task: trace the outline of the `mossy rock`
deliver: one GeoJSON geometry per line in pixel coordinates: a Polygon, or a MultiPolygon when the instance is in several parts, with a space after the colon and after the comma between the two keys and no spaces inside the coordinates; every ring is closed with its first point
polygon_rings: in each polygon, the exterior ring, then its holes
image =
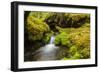
{"type": "Polygon", "coordinates": [[[71,47],[70,47],[69,51],[72,57],[78,50],[78,47],[74,45],[71,47]]]}
{"type": "Polygon", "coordinates": [[[67,33],[63,32],[61,33],[55,37],[55,42],[53,42],[57,45],[58,45],[61,44],[59,45],[70,47],[71,45],[70,37],[67,33]]]}
{"type": "Polygon", "coordinates": [[[44,37],[42,36],[49,31],[50,31],[49,26],[44,22],[40,20],[39,19],[32,16],[28,16],[27,21],[26,28],[27,32],[25,32],[29,34],[28,35],[29,40],[33,41],[32,40],[34,41],[36,40],[40,40],[44,37]]]}

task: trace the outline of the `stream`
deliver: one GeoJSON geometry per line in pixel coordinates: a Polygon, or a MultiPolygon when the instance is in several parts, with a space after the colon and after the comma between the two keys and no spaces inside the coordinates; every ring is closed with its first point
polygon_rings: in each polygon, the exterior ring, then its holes
{"type": "Polygon", "coordinates": [[[44,61],[55,60],[59,60],[64,57],[66,53],[65,50],[66,50],[65,47],[61,47],[55,46],[54,42],[55,38],[55,36],[51,36],[49,43],[44,46],[39,48],[38,50],[34,52],[30,55],[26,56],[32,60],[27,59],[29,60],[26,61],[44,61]]]}
{"type": "Polygon", "coordinates": [[[51,36],[50,42],[46,45],[40,48],[37,52],[38,52],[35,56],[36,60],[40,61],[51,60],[56,60],[57,59],[56,55],[58,47],[54,45],[54,43],[55,37],[53,36],[51,36]]]}

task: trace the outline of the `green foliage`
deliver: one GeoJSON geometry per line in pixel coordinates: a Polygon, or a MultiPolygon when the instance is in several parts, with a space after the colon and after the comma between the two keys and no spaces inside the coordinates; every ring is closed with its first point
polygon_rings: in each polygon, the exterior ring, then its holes
{"type": "Polygon", "coordinates": [[[84,28],[79,28],[74,31],[70,34],[71,36],[71,41],[76,45],[79,47],[84,47],[82,48],[90,46],[89,42],[90,44],[90,29],[86,27],[84,28]]]}
{"type": "Polygon", "coordinates": [[[64,32],[62,32],[62,33],[56,36],[55,38],[55,42],[53,42],[57,45],[59,45],[59,44],[63,46],[67,46],[67,47],[71,46],[71,43],[70,38],[68,34],[64,32]]]}
{"type": "Polygon", "coordinates": [[[32,40],[30,41],[34,40],[33,41],[38,40],[42,39],[43,38],[43,34],[49,31],[50,30],[48,25],[44,22],[40,20],[39,19],[32,16],[28,16],[27,20],[26,29],[29,36],[29,40],[32,40]]]}
{"type": "Polygon", "coordinates": [[[70,60],[81,59],[81,54],[77,52],[75,52],[75,54],[69,58],[67,57],[62,58],[62,60],[70,60]]]}
{"type": "MultiPolygon", "coordinates": [[[[59,38],[58,41],[61,43],[60,45],[62,45],[61,41],[62,41],[61,38],[64,38],[63,40],[65,40],[65,41],[62,42],[66,43],[66,41],[70,41],[70,43],[69,44],[68,43],[66,44],[68,46],[68,45],[71,45],[69,46],[69,52],[68,51],[67,52],[65,51],[66,53],[68,53],[67,55],[65,55],[65,57],[63,58],[61,58],[65,60],[66,59],[66,60],[71,60],[71,59],[87,59],[87,58],[90,58],[90,24],[86,23],[82,26],[80,28],[62,28],[57,26],[57,28],[59,31],[60,32],[59,37],[57,36],[57,38],[59,38]],[[63,35],[65,36],[69,36],[69,39],[68,40],[66,40],[67,37],[65,37],[65,38],[63,37],[63,35]],[[60,34],[64,33],[63,35],[60,34]],[[64,34],[67,34],[67,35],[64,35],[64,34]],[[69,54],[69,57],[68,57],[69,54]],[[60,40],[60,41],[59,40],[60,40]]],[[[68,50],[68,48],[66,50],[68,50]]]]}
{"type": "Polygon", "coordinates": [[[70,14],[65,14],[67,18],[68,16],[68,20],[71,20],[71,25],[72,27],[76,27],[80,26],[85,23],[88,22],[89,23],[90,18],[90,14],[86,14],[76,13],[70,13],[72,14],[68,13],[70,14]]]}
{"type": "Polygon", "coordinates": [[[70,42],[68,34],[67,34],[64,32],[60,34],[61,40],[61,44],[64,46],[69,46],[70,44],[70,42]]]}
{"type": "Polygon", "coordinates": [[[65,57],[63,58],[61,59],[63,60],[69,60],[69,58],[65,57]]]}
{"type": "Polygon", "coordinates": [[[43,42],[45,42],[45,44],[49,43],[51,37],[54,33],[52,31],[50,32],[45,34],[43,38],[43,42]]]}
{"type": "Polygon", "coordinates": [[[60,45],[61,41],[61,39],[59,35],[58,34],[55,38],[54,44],[55,43],[56,45],[60,45]]]}
{"type": "Polygon", "coordinates": [[[81,54],[77,52],[74,54],[75,55],[70,58],[72,59],[80,59],[81,58],[81,54]]]}
{"type": "Polygon", "coordinates": [[[77,49],[77,46],[73,45],[72,48],[71,46],[69,51],[72,57],[78,50],[77,49]]]}
{"type": "Polygon", "coordinates": [[[25,23],[25,48],[27,43],[27,50],[25,52],[29,51],[29,47],[31,47],[30,51],[32,51],[32,52],[36,50],[42,46],[43,46],[49,43],[50,39],[52,35],[55,36],[54,44],[60,48],[61,49],[59,53],[58,51],[56,52],[60,55],[56,56],[60,59],[64,60],[81,59],[85,59],[90,58],[90,49],[91,51],[90,46],[90,14],[74,13],[64,13],[48,12],[27,12],[25,15],[25,21],[24,19],[25,23]],[[28,42],[29,40],[30,42],[30,43],[28,42]]]}
{"type": "Polygon", "coordinates": [[[81,54],[83,59],[86,59],[90,57],[90,48],[84,48],[84,49],[80,51],[80,55],[81,54]]]}
{"type": "Polygon", "coordinates": [[[72,33],[71,32],[75,31],[75,28],[62,28],[58,26],[56,26],[56,30],[57,29],[59,33],[63,33],[64,32],[68,34],[68,35],[72,33]]]}
{"type": "Polygon", "coordinates": [[[51,27],[49,28],[55,29],[56,26],[58,26],[62,28],[75,27],[75,28],[80,27],[85,23],[87,22],[88,24],[90,21],[90,14],[85,14],[79,13],[81,14],[77,13],[53,13],[52,15],[47,18],[46,19],[46,23],[51,27]]]}
{"type": "Polygon", "coordinates": [[[32,16],[39,19],[39,20],[44,21],[44,20],[52,15],[52,13],[48,12],[32,12],[34,11],[30,12],[30,16],[32,16]]]}

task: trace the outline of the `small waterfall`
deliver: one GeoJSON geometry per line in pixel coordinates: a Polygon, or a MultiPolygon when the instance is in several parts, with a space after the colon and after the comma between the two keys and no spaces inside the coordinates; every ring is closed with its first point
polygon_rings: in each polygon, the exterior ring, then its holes
{"type": "Polygon", "coordinates": [[[54,35],[53,37],[52,35],[49,43],[49,44],[53,44],[55,39],[54,35]]]}
{"type": "Polygon", "coordinates": [[[44,46],[39,49],[41,51],[38,53],[37,60],[39,61],[52,60],[56,60],[56,56],[57,48],[59,47],[55,46],[54,42],[55,38],[56,37],[52,36],[51,37],[49,44],[48,44],[44,46]]]}

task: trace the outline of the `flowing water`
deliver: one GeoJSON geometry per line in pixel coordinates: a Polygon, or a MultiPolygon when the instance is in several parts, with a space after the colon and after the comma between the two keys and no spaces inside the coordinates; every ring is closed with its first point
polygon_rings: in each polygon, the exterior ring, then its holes
{"type": "Polygon", "coordinates": [[[56,55],[58,47],[54,45],[54,42],[55,38],[56,37],[52,36],[51,37],[49,44],[48,44],[44,46],[39,49],[37,54],[35,56],[37,61],[41,61],[44,60],[42,61],[49,60],[56,60],[57,59],[56,55]]]}
{"type": "Polygon", "coordinates": [[[49,44],[54,44],[55,36],[51,36],[51,38],[49,44]]]}

